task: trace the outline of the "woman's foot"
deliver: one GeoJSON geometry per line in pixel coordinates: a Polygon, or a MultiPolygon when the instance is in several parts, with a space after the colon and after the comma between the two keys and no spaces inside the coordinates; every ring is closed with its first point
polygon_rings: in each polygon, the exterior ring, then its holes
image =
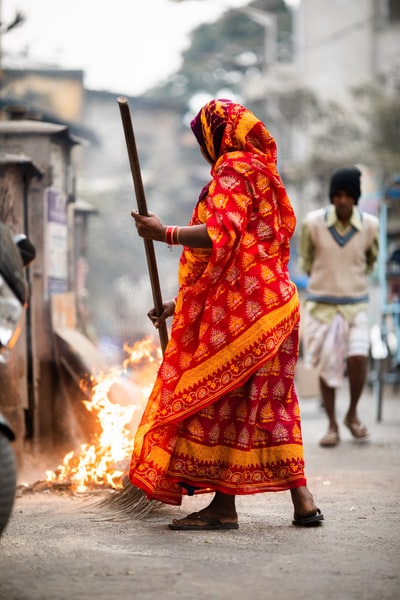
{"type": "Polygon", "coordinates": [[[217,492],[209,505],[200,511],[191,514],[181,519],[173,519],[172,524],[168,526],[170,529],[191,530],[202,529],[206,530],[215,529],[236,529],[239,527],[238,522],[238,518],[235,506],[235,496],[233,496],[217,492]]]}
{"type": "Polygon", "coordinates": [[[320,523],[324,518],[320,510],[315,503],[312,494],[305,485],[297,488],[291,489],[291,496],[294,507],[294,513],[293,524],[300,526],[312,526],[320,523]]]}
{"type": "Polygon", "coordinates": [[[239,525],[237,521],[225,520],[207,516],[201,511],[197,513],[193,513],[182,519],[173,519],[172,523],[167,526],[173,530],[226,530],[238,529],[239,525]]]}

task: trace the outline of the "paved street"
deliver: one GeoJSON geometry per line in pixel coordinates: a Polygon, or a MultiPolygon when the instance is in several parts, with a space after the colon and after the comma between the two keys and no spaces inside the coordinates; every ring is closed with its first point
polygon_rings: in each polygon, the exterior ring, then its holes
{"type": "MultiPolygon", "coordinates": [[[[241,599],[302,600],[397,600],[400,596],[400,532],[399,511],[400,479],[400,393],[387,389],[385,393],[382,423],[375,422],[376,408],[368,388],[360,405],[360,412],[372,432],[371,442],[357,445],[343,427],[341,444],[335,449],[320,448],[317,441],[325,428],[325,420],[317,399],[302,399],[303,430],[309,486],[325,516],[324,526],[311,529],[294,528],[291,524],[292,509],[289,493],[258,495],[238,498],[240,525],[239,531],[213,532],[172,532],[165,527],[172,517],[200,508],[206,498],[187,499],[179,509],[166,506],[141,520],[105,511],[99,507],[96,496],[86,499],[51,493],[36,493],[17,498],[12,519],[0,543],[0,600],[57,600],[154,599],[237,600],[241,599]]],[[[338,408],[342,421],[346,405],[346,389],[339,397],[338,408]]]]}

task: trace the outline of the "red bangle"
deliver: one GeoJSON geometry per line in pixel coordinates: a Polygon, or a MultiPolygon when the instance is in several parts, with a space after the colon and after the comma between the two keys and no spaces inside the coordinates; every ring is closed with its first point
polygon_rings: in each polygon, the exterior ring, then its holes
{"type": "Polygon", "coordinates": [[[170,226],[166,228],[165,237],[165,242],[169,245],[173,244],[172,243],[171,236],[173,228],[173,227],[170,226]]]}
{"type": "Polygon", "coordinates": [[[178,226],[169,226],[166,228],[165,237],[165,242],[170,246],[179,244],[178,239],[178,226]]]}

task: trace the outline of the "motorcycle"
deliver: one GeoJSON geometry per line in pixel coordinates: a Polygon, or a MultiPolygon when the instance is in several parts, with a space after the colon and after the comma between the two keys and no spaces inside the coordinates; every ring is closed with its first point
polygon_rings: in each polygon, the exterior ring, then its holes
{"type": "MultiPolygon", "coordinates": [[[[8,228],[4,223],[0,222],[0,362],[6,363],[8,354],[18,340],[22,330],[24,315],[28,300],[28,287],[23,270],[35,259],[35,248],[27,237],[23,233],[13,236],[8,228]]],[[[15,439],[15,434],[0,409],[0,537],[10,518],[15,498],[17,478],[17,465],[12,443],[15,439]]]]}

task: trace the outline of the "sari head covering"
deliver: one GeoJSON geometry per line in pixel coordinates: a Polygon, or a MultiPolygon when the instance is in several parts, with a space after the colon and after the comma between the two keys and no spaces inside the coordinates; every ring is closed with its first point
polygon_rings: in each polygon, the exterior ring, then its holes
{"type": "Polygon", "coordinates": [[[191,128],[199,144],[203,154],[210,163],[214,164],[223,153],[235,151],[244,151],[267,156],[271,162],[276,163],[277,153],[275,141],[264,125],[252,112],[241,105],[226,99],[220,99],[211,101],[205,105],[191,122],[191,128]]]}
{"type": "Polygon", "coordinates": [[[290,240],[296,225],[295,215],[276,166],[277,153],[275,141],[263,123],[249,109],[228,100],[213,100],[204,106],[193,120],[192,129],[204,155],[211,164],[211,181],[203,188],[189,224],[194,225],[205,224],[213,247],[204,249],[184,247],[179,264],[179,290],[169,342],[136,437],[130,472],[131,482],[145,490],[149,497],[180,505],[183,485],[238,494],[287,489],[304,484],[302,444],[297,401],[293,381],[298,349],[299,304],[296,287],[290,279],[288,269],[290,240]]]}

